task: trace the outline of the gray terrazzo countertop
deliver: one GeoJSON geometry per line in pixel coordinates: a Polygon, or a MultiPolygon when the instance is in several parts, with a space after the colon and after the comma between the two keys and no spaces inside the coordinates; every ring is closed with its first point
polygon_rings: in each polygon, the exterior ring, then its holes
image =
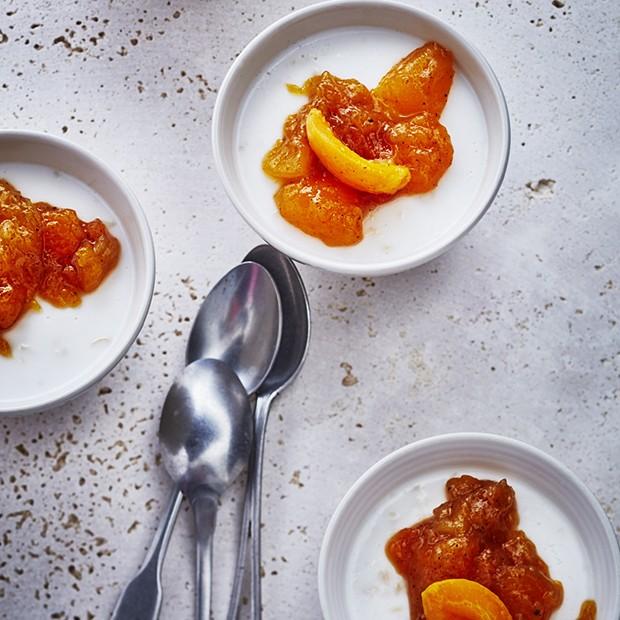
{"type": "MultiPolygon", "coordinates": [[[[587,484],[620,531],[620,384],[618,150],[618,96],[620,12],[614,0],[587,2],[548,0],[500,2],[418,0],[417,5],[446,20],[480,48],[494,68],[504,88],[511,114],[513,141],[509,170],[498,198],[478,226],[446,255],[406,274],[374,279],[338,276],[301,266],[313,312],[313,340],[302,375],[274,406],[266,446],[263,543],[265,618],[320,618],[316,579],[318,553],[327,522],[346,489],[374,462],[405,443],[448,431],[493,431],[526,441],[561,460],[587,484]]],[[[260,240],[232,208],[215,171],[210,150],[211,114],[218,87],[233,59],[250,39],[277,18],[308,3],[151,0],[50,2],[46,0],[0,0],[0,127],[41,130],[70,139],[112,164],[138,195],[153,229],[158,261],[155,297],[140,337],[110,376],[69,404],[39,415],[0,419],[0,619],[108,619],[121,587],[137,571],[171,486],[159,458],[156,434],[159,410],[169,384],[182,365],[188,329],[206,290],[260,240]]],[[[193,548],[190,514],[183,510],[165,566],[163,619],[192,618],[193,548]]],[[[241,486],[237,484],[224,498],[218,530],[216,617],[223,618],[241,486]]]]}

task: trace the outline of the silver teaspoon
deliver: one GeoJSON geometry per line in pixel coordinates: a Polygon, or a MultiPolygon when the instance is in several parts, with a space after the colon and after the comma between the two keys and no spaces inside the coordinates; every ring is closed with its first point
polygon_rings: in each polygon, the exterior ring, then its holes
{"type": "Polygon", "coordinates": [[[159,430],[164,465],[191,505],[194,515],[196,543],[196,620],[209,620],[211,607],[212,558],[212,544],[219,498],[247,465],[251,449],[253,429],[252,413],[247,392],[235,373],[221,360],[201,359],[187,366],[172,386],[164,403],[159,430]]]}
{"type": "Polygon", "coordinates": [[[260,533],[262,477],[265,434],[271,403],[296,377],[300,371],[307,353],[310,336],[310,311],[307,295],[300,274],[290,259],[270,246],[262,245],[255,248],[245,257],[245,261],[253,261],[264,266],[274,279],[279,292],[282,306],[282,339],[275,362],[270,372],[258,390],[255,409],[255,428],[254,453],[250,460],[242,520],[242,526],[234,580],[227,620],[237,620],[244,574],[248,531],[251,537],[251,618],[255,620],[261,617],[262,610],[260,576],[261,558],[261,537],[260,533]]]}

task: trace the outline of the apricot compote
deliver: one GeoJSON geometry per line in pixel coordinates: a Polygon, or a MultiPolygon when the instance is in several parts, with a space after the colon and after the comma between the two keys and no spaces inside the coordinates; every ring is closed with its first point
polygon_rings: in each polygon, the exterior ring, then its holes
{"type": "Polygon", "coordinates": [[[120,253],[120,245],[98,218],[89,222],[81,221],[74,210],[56,207],[44,202],[33,202],[24,196],[6,180],[0,178],[0,355],[10,356],[11,352],[9,344],[2,336],[2,331],[11,328],[28,309],[38,307],[36,300],[37,295],[58,307],[77,306],[81,303],[81,296],[96,289],[117,264],[120,253]]]}
{"type": "Polygon", "coordinates": [[[424,616],[422,594],[432,583],[454,579],[466,579],[479,583],[496,595],[508,610],[513,620],[547,620],[563,601],[563,588],[560,582],[552,579],[547,565],[538,554],[535,545],[518,526],[518,515],[514,491],[505,480],[494,482],[465,475],[446,481],[447,501],[434,509],[432,516],[395,534],[387,543],[386,554],[399,574],[407,581],[411,620],[433,620],[424,616]]]}
{"type": "Polygon", "coordinates": [[[310,101],[285,120],[282,136],[263,159],[263,170],[282,184],[274,196],[281,215],[294,226],[332,246],[352,245],[363,239],[363,219],[372,209],[399,194],[423,193],[434,189],[452,162],[453,150],[449,134],[439,119],[448,97],[454,74],[452,54],[433,41],[415,50],[390,69],[372,91],[355,79],[343,79],[326,72],[310,78],[300,87],[288,87],[294,92],[306,95],[310,101]],[[305,122],[312,110],[312,124],[305,122]]]}

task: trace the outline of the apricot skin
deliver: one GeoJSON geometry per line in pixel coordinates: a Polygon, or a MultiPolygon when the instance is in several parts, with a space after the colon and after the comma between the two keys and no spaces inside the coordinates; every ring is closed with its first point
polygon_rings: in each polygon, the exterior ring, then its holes
{"type": "Polygon", "coordinates": [[[448,579],[430,584],[421,594],[423,607],[426,620],[512,620],[510,613],[499,597],[490,590],[477,582],[465,579],[448,579]]]}
{"type": "Polygon", "coordinates": [[[378,99],[401,115],[413,115],[423,112],[428,112],[439,118],[447,100],[454,76],[453,57],[450,52],[435,42],[430,42],[413,51],[390,69],[372,92],[378,99]]]}
{"type": "Polygon", "coordinates": [[[284,185],[275,193],[275,200],[282,216],[290,223],[308,234],[319,238],[328,246],[352,245],[360,241],[363,235],[362,223],[364,212],[362,208],[356,204],[356,197],[353,191],[334,179],[318,178],[306,178],[294,183],[284,185]]]}
{"type": "Polygon", "coordinates": [[[405,193],[425,193],[435,188],[453,161],[453,148],[450,137],[445,127],[439,123],[428,113],[422,113],[408,120],[400,122],[392,126],[386,137],[395,149],[395,161],[399,163],[406,163],[411,172],[410,180],[404,188],[405,193]]]}

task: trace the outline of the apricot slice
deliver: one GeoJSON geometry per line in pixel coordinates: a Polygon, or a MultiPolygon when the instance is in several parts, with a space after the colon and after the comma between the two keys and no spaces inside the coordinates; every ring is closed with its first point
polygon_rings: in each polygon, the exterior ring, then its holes
{"type": "Polygon", "coordinates": [[[353,190],[334,179],[312,178],[305,178],[297,182],[284,185],[275,193],[275,201],[281,214],[287,221],[307,234],[317,237],[330,246],[344,246],[356,244],[363,238],[363,209],[356,204],[357,198],[353,190]]]}
{"type": "Polygon", "coordinates": [[[424,613],[428,620],[512,620],[510,613],[499,597],[490,590],[477,582],[465,579],[449,579],[432,583],[421,594],[424,613]]]}
{"type": "Polygon", "coordinates": [[[394,148],[396,161],[407,165],[411,173],[411,178],[405,189],[406,193],[423,193],[434,189],[453,161],[453,149],[450,137],[445,127],[438,122],[430,113],[424,113],[394,124],[387,133],[387,138],[394,148]]]}
{"type": "Polygon", "coordinates": [[[422,112],[429,112],[439,117],[447,100],[454,76],[453,57],[451,53],[436,42],[430,42],[418,48],[402,59],[388,71],[373,91],[374,95],[399,114],[408,116],[422,112]]]}
{"type": "Polygon", "coordinates": [[[283,138],[278,140],[263,159],[262,168],[266,174],[276,179],[286,181],[298,179],[308,174],[311,169],[313,154],[308,144],[303,125],[303,117],[299,114],[291,114],[286,119],[283,129],[283,138]]]}
{"type": "Polygon", "coordinates": [[[349,148],[335,136],[328,123],[320,110],[314,108],[309,111],[306,120],[306,131],[310,146],[322,164],[339,180],[349,186],[362,191],[374,194],[393,194],[404,187],[410,181],[410,170],[405,166],[396,164],[389,160],[366,160],[349,148]]]}
{"type": "Polygon", "coordinates": [[[81,289],[86,292],[90,292],[96,289],[107,275],[117,264],[120,252],[120,245],[117,239],[111,236],[105,231],[92,242],[83,242],[74,254],[73,263],[81,289]]]}
{"type": "Polygon", "coordinates": [[[35,206],[40,207],[43,219],[43,241],[45,249],[55,257],[59,259],[66,259],[72,256],[79,247],[85,236],[81,223],[75,211],[71,209],[54,208],[50,209],[46,203],[35,203],[35,206]]]}
{"type": "Polygon", "coordinates": [[[596,620],[597,610],[597,606],[595,601],[591,600],[586,600],[581,604],[579,615],[577,620],[596,620]]]}

